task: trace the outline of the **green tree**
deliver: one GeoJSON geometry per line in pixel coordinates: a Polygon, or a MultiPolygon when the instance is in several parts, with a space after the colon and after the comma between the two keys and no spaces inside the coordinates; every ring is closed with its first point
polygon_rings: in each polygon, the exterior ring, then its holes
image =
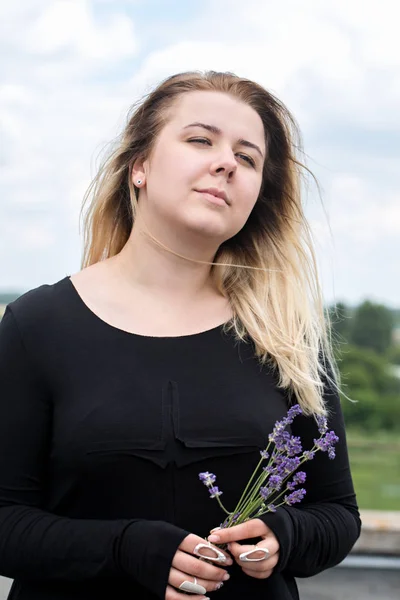
{"type": "Polygon", "coordinates": [[[331,326],[333,337],[336,342],[342,343],[348,341],[349,339],[351,327],[351,316],[348,308],[343,302],[339,302],[335,305],[332,305],[328,310],[331,326]]]}
{"type": "Polygon", "coordinates": [[[379,355],[375,351],[354,346],[346,345],[339,351],[338,364],[342,378],[342,387],[344,392],[354,403],[343,397],[342,405],[347,425],[370,431],[383,429],[390,430],[400,430],[400,380],[390,373],[389,365],[385,358],[379,355]]]}
{"type": "Polygon", "coordinates": [[[386,355],[388,360],[391,364],[398,365],[400,366],[400,345],[392,345],[388,350],[386,355]]]}
{"type": "Polygon", "coordinates": [[[394,320],[392,312],[385,306],[373,303],[369,301],[365,301],[357,308],[351,321],[351,327],[349,335],[351,343],[358,346],[375,350],[378,354],[382,354],[386,353],[391,345],[392,339],[392,333],[394,326],[394,320]]]}

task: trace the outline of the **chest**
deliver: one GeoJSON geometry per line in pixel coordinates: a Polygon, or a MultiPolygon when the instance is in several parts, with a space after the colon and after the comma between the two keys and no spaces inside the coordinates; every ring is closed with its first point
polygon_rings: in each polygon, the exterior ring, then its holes
{"type": "Polygon", "coordinates": [[[91,352],[85,367],[79,356],[85,348],[78,349],[73,363],[60,368],[53,403],[53,441],[55,454],[70,461],[84,453],[105,449],[111,450],[121,448],[167,455],[176,443],[186,448],[229,448],[251,446],[264,447],[275,421],[283,417],[287,409],[285,395],[276,387],[274,377],[266,368],[262,368],[248,347],[235,345],[213,332],[214,341],[196,339],[196,343],[164,342],[134,344],[130,347],[105,347],[91,352]]]}

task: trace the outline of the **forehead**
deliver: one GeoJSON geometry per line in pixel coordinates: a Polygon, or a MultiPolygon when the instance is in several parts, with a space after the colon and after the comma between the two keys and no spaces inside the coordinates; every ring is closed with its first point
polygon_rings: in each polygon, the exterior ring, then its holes
{"type": "Polygon", "coordinates": [[[168,121],[169,128],[178,130],[195,121],[218,126],[224,134],[231,135],[238,138],[245,138],[264,147],[264,130],[262,120],[256,111],[248,105],[225,93],[210,91],[193,91],[181,95],[171,108],[168,121]]]}

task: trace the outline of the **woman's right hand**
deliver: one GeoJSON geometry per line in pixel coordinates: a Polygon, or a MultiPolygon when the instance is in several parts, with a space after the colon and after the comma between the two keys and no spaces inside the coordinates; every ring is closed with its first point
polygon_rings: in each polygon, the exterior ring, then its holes
{"type": "MultiPolygon", "coordinates": [[[[209,544],[206,540],[194,534],[189,534],[182,542],[174,556],[170,570],[168,584],[166,590],[165,600],[182,600],[182,593],[178,587],[185,581],[189,581],[193,584],[195,576],[198,584],[206,588],[207,592],[215,591],[220,588],[227,571],[221,567],[232,565],[233,561],[229,555],[218,548],[226,557],[226,561],[219,563],[220,567],[202,560],[192,553],[198,543],[209,544]]],[[[199,600],[205,597],[201,594],[189,594],[192,600],[199,600]]],[[[215,552],[210,552],[209,556],[215,556],[215,552]]],[[[206,558],[207,549],[205,550],[204,557],[206,558]]],[[[209,545],[213,548],[213,544],[209,545]]]]}

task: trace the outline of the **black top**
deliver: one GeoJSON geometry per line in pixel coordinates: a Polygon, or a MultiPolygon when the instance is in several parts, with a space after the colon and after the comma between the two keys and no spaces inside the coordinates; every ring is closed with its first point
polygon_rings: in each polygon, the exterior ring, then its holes
{"type": "MultiPolygon", "coordinates": [[[[0,325],[0,574],[15,579],[9,598],[23,600],[164,599],[171,561],[180,543],[191,532],[204,537],[223,520],[224,514],[197,477],[201,471],[215,472],[225,506],[232,511],[256,464],[276,420],[286,415],[287,403],[284,392],[276,387],[274,376],[265,366],[261,368],[250,343],[238,342],[220,326],[197,334],[174,337],[152,337],[129,333],[105,323],[85,305],[68,276],[53,285],[42,285],[9,304],[0,325]]],[[[290,600],[298,598],[294,577],[308,577],[336,564],[347,555],[359,535],[360,523],[348,462],[339,397],[326,386],[326,400],[331,411],[330,425],[340,438],[335,461],[320,452],[307,466],[307,497],[300,506],[279,508],[277,513],[262,517],[278,538],[281,557],[272,577],[260,581],[245,575],[236,564],[229,568],[232,577],[217,594],[219,599],[290,600]]],[[[305,447],[310,449],[318,432],[313,418],[297,416],[292,427],[293,434],[301,436],[305,447]]]]}

